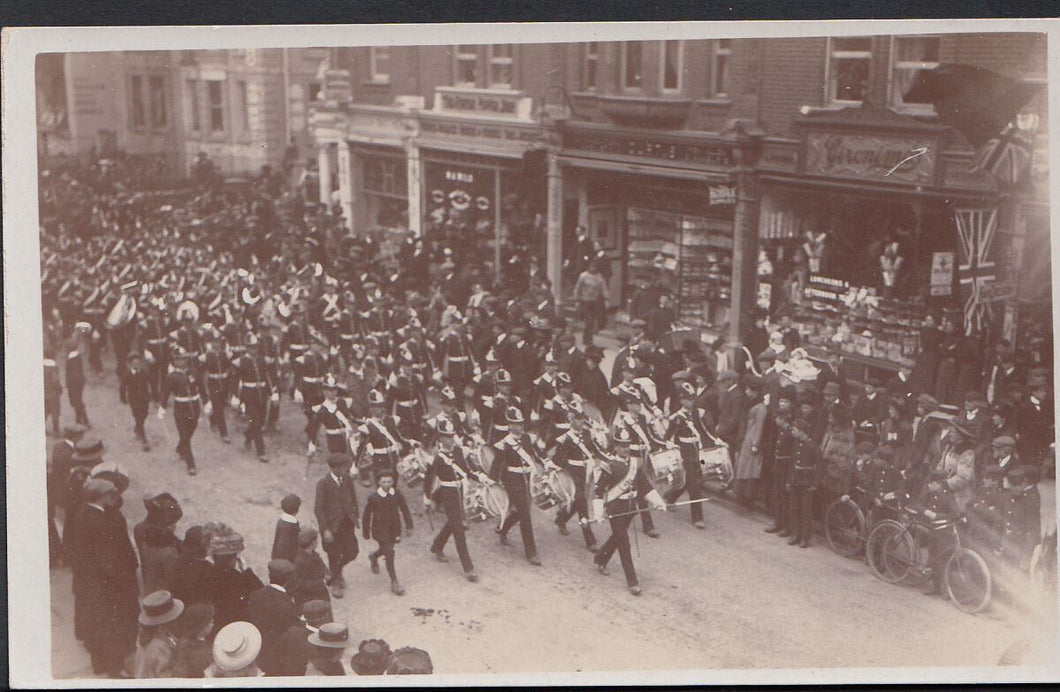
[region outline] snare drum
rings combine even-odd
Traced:
[[[574,482],[570,475],[564,470],[553,472],[536,473],[531,482],[532,499],[537,507],[544,510],[559,506],[569,508],[573,501],[576,490]]]
[[[684,487],[686,478],[684,468],[679,449],[668,448],[649,453],[647,468],[649,479],[655,489],[665,496],[669,492]]]
[[[407,455],[396,463],[396,470],[407,486],[414,487],[422,482],[425,473],[430,461],[429,457],[425,450],[421,447],[417,447],[413,452]]]
[[[491,518],[502,518],[507,515],[509,501],[506,490],[499,484],[489,485],[469,480],[468,485],[463,494],[465,515],[468,520],[478,522],[486,521]]]
[[[724,491],[731,485],[734,475],[734,470],[729,447],[724,443],[720,445],[700,451],[699,458],[704,482],[708,484],[715,490]]]

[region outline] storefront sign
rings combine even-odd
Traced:
[[[710,206],[727,206],[736,204],[736,187],[733,185],[711,185],[709,188],[709,202]]]
[[[954,252],[934,252],[932,258],[930,285],[930,296],[947,296],[951,295],[952,291],[954,256]]]
[[[597,153],[693,164],[716,167],[731,167],[733,163],[731,147],[724,144],[680,142],[645,136],[625,136],[606,133],[568,131],[563,134],[563,146],[567,149]]]
[[[425,135],[446,136],[481,139],[489,139],[514,142],[522,144],[540,142],[543,136],[541,130],[535,127],[516,127],[500,125],[488,125],[450,120],[444,120],[430,119],[425,117],[420,119],[420,132]]]
[[[450,87],[437,87],[435,93],[435,111],[474,113],[484,115],[506,116],[515,119],[528,120],[531,112],[531,99],[523,96],[522,91],[497,90],[463,89]]]
[[[424,167],[425,173],[425,203],[428,213],[439,222],[449,219],[456,221],[465,220],[473,224],[480,221],[492,219],[494,211],[495,180],[496,172],[490,169],[483,169],[443,163],[427,162]]]
[[[850,290],[850,285],[847,281],[821,275],[811,275],[808,284],[804,290],[805,296],[812,299],[831,301],[837,301]]]
[[[350,132],[354,134],[365,130],[383,133],[393,137],[400,137],[408,132],[404,117],[400,114],[370,110],[359,110],[351,109],[350,118]]]
[[[856,135],[812,132],[806,135],[806,172],[831,176],[923,184],[931,182],[934,174],[936,158],[934,143],[909,137],[897,137],[870,135]]]

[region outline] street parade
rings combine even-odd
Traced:
[[[53,608],[53,658],[72,676],[167,678],[406,674],[464,670],[453,649],[396,621],[410,607],[421,623],[449,623],[449,610],[420,608],[425,603],[508,603],[498,621],[517,630],[551,599],[595,612],[605,630],[611,613],[679,615],[685,593],[712,618],[734,617],[740,591],[784,621],[783,602],[863,614],[865,631],[891,600],[952,627],[1001,627],[1056,605],[1054,414],[1051,325],[1022,316],[1018,341],[983,336],[958,309],[917,306],[891,321],[896,351],[844,356],[847,341],[875,348],[858,323],[825,333],[807,314],[869,307],[871,318],[910,295],[896,236],[879,246],[879,292],[845,293],[849,280],[822,280],[832,237],[808,231],[789,255],[761,252],[757,276],[772,279],[773,297],[748,310],[739,342],[690,320],[687,295],[667,289],[663,254],[648,258],[646,282],[616,309],[610,273],[614,257],[578,223],[563,231],[561,291],[542,251],[540,218],[494,245],[491,226],[476,225],[475,206],[451,195],[437,209],[426,199],[419,233],[351,224],[342,202],[324,193],[325,171],[294,175],[289,161],[242,176],[229,175],[200,151],[180,185],[152,159],[94,152],[42,160],[38,178],[49,547]],[[515,191],[502,200],[513,219],[533,219],[533,201]],[[481,645],[504,650],[517,671],[521,647],[510,631]],[[838,592],[811,600],[809,581]],[[779,573],[767,583],[746,560]],[[893,369],[850,369],[873,358]],[[728,288],[701,300],[728,305]],[[751,666],[733,652],[718,665]],[[717,630],[739,652],[740,635]],[[484,625],[465,621],[459,639]]]

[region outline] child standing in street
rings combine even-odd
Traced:
[[[281,515],[277,522],[271,556],[273,560],[282,559],[294,562],[299,549],[299,525],[297,516],[301,503],[300,497],[293,493],[285,496],[281,501]]]
[[[386,564],[386,568],[391,580],[391,591],[396,595],[401,596],[405,593],[396,576],[395,561],[395,544],[400,541],[403,517],[406,536],[411,535],[413,525],[410,511],[402,492],[395,488],[396,472],[385,468],[377,474],[377,490],[368,497],[362,521],[364,539],[375,539],[380,547],[369,555],[370,565],[374,574],[379,572],[378,559],[384,557]]]

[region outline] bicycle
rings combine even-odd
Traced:
[[[962,545],[960,527],[966,523],[965,517],[939,518],[929,511],[923,513],[911,508],[904,508],[898,519],[884,519],[872,530],[866,544],[866,554],[871,569],[876,576],[885,582],[919,585],[931,579],[935,568],[932,564],[929,546],[933,540],[946,540],[935,563],[942,566],[944,583],[949,597],[958,609],[971,614],[980,612],[990,604],[993,587],[993,579],[987,563],[979,553]]]
[[[881,520],[875,518],[875,513],[882,510],[887,512],[888,517],[897,515],[901,510],[903,503],[908,500],[908,495],[889,492],[881,496],[871,497],[872,506],[867,513],[862,508],[866,494],[863,489],[855,487],[853,492],[861,501],[856,500],[849,494],[845,494],[831,503],[826,510],[824,518],[824,533],[830,547],[834,552],[845,557],[863,556],[869,533]],[[870,516],[874,519],[870,524]]]

